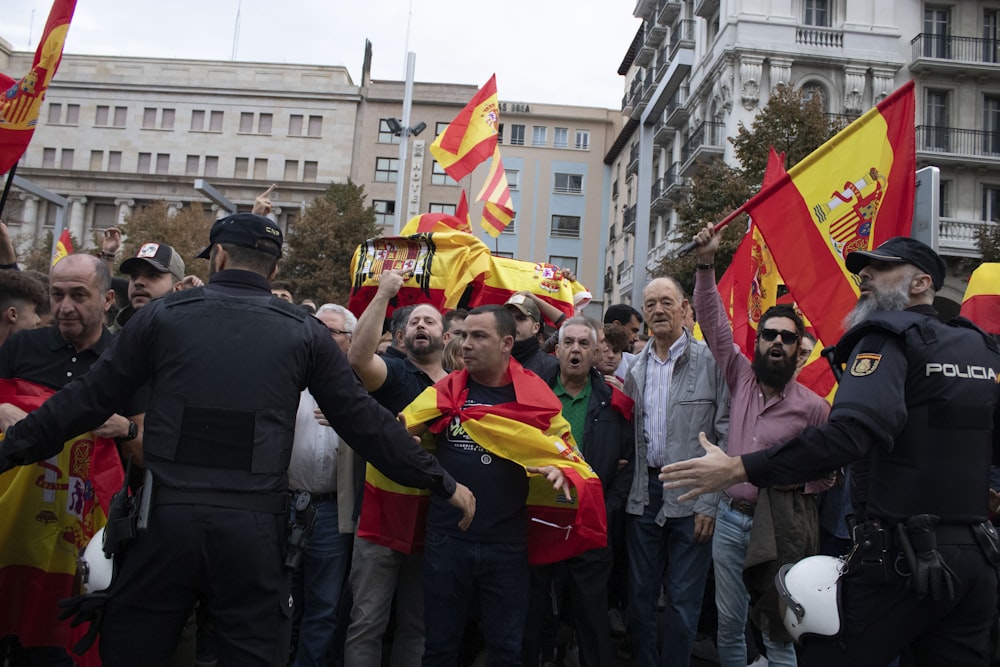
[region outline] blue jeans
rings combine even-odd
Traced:
[[[301,609],[295,667],[325,666],[329,664],[332,653],[341,592],[344,584],[353,541],[353,533],[339,533],[337,505],[336,498],[314,503],[316,513],[313,531],[304,554],[301,568],[293,574],[293,595],[297,610]]]
[[[529,599],[529,569],[526,545],[468,541],[429,531],[425,543],[423,576],[425,623],[425,649],[423,659],[424,667],[450,667],[456,665],[470,603],[478,596],[481,605],[485,640],[491,666],[521,666],[521,646]]]
[[[751,517],[731,509],[728,500],[724,499],[719,506],[712,546],[712,550],[715,572],[715,598],[718,614],[717,645],[721,667],[747,667],[747,650],[744,630],[746,625],[750,598],[743,581],[743,569],[753,521]],[[774,643],[765,630],[763,636],[769,666],[786,667],[795,667],[797,663],[793,643]]]
[[[636,667],[688,667],[690,663],[711,556],[711,542],[698,543],[693,540],[694,517],[668,518],[662,528],[654,521],[662,505],[662,483],[652,474],[649,481],[649,501],[642,516],[628,515],[626,526],[630,592],[629,627]],[[667,594],[666,624],[661,651],[657,645],[657,601],[665,581]]]

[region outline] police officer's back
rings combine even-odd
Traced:
[[[48,457],[70,435],[90,429],[146,380],[153,386],[145,424],[146,465],[154,480],[148,530],[126,547],[104,611],[101,651],[105,665],[158,664],[169,656],[185,618],[196,600],[206,606],[218,629],[218,657],[223,664],[258,665],[285,664],[291,603],[284,566],[288,465],[299,392],[307,387],[340,435],[398,483],[431,489],[462,508],[470,521],[475,501],[359,386],[346,360],[321,323],[270,294],[269,283],[281,252],[281,232],[264,217],[242,213],[215,222],[203,257],[209,257],[211,280],[204,288],[175,293],[140,310],[122,331],[112,355],[103,355],[84,382],[75,383],[10,430],[0,452],[0,469]]]

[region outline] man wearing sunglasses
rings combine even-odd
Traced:
[[[987,520],[991,455],[1000,450],[1000,353],[994,340],[962,317],[945,322],[938,319],[932,303],[945,282],[947,264],[932,248],[911,238],[893,237],[874,249],[850,252],[845,266],[860,278],[860,298],[845,322],[850,328],[837,344],[834,361],[845,366],[828,424],[806,430],[782,446],[731,458],[701,437],[706,456],[663,468],[661,476],[668,488],[684,487],[686,495],[703,493],[748,480],[762,487],[799,482],[845,464],[852,463],[855,549],[838,584],[839,611],[835,636],[825,629],[804,639],[805,665],[883,665],[907,650],[916,665],[987,665],[989,632],[994,617],[1000,552],[995,530]],[[803,619],[814,612],[802,606]]]
[[[747,481],[725,488],[718,510],[712,548],[715,573],[715,595],[719,621],[717,641],[721,667],[745,667],[747,660],[745,629],[749,602],[753,602],[752,619],[762,630],[769,665],[796,666],[795,650],[778,614],[773,577],[781,565],[818,551],[818,520],[815,494],[829,484],[813,482],[787,491],[761,490]],[[693,300],[701,330],[719,368],[723,373],[731,393],[730,426],[727,452],[737,455],[763,450],[797,436],[806,426],[824,423],[830,408],[823,399],[794,380],[804,328],[801,318],[790,305],[777,305],[768,309],[759,319],[753,361],[746,358],[734,342],[733,333],[715,281],[714,260],[721,236],[710,223],[695,237],[697,262]],[[755,546],[767,539],[776,544],[777,559],[753,568]],[[770,515],[754,529],[754,518],[758,512]],[[759,493],[769,494],[758,505]]]

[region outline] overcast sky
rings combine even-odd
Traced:
[[[616,72],[641,21],[631,16],[635,0],[505,0],[493,3],[462,0],[171,0],[78,0],[65,51],[77,54],[209,59],[232,59],[237,12],[240,18],[235,60],[346,66],[355,84],[359,84],[366,37],[373,42],[372,78],[395,81],[405,78],[405,55],[408,50],[416,54],[415,81],[482,85],[495,71],[501,100],[620,108],[624,81]],[[52,0],[3,0],[0,33],[16,50],[36,49]],[[17,80],[24,72],[3,72]]]

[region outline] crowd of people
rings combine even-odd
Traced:
[[[144,239],[136,254],[116,264],[120,233],[109,231],[100,255],[69,254],[42,277],[19,271],[7,236],[0,237],[0,378],[27,380],[59,391],[34,412],[0,404],[0,472],[46,459],[81,431],[115,440],[135,498],[151,488],[145,523],[115,555],[111,587],[77,598],[73,610],[100,629],[99,654],[104,665],[345,665],[349,667],[470,665],[483,653],[489,665],[689,665],[711,610],[718,664],[739,667],[758,659],[772,665],[988,664],[1000,545],[988,527],[990,462],[998,441],[1000,355],[994,340],[963,320],[940,323],[930,305],[945,276],[942,259],[921,243],[904,238],[848,255],[847,266],[861,278],[861,296],[836,353],[845,373],[833,407],[794,379],[816,343],[793,306],[777,305],[760,315],[752,360],[739,351],[714,280],[718,235],[709,226],[696,236],[698,261],[691,299],[673,277],[650,279],[638,306],[609,305],[601,322],[562,311],[531,292],[517,292],[504,303],[441,312],[429,303],[396,307],[407,273],[388,269],[363,313],[297,296],[293,284],[277,281],[283,236],[267,217],[266,196],[253,211],[216,220],[200,258],[210,262],[209,283],[185,275],[185,260],[165,242]],[[792,644],[775,576],[785,566],[818,552],[846,558],[840,601],[841,633]],[[565,462],[576,457],[599,482],[601,542],[584,544],[579,530],[565,532],[582,546],[557,559],[534,539],[532,507],[542,498],[584,507],[585,485]],[[3,637],[9,665],[72,664],[64,646],[27,646]],[[127,276],[127,303],[114,313],[113,275]]]

